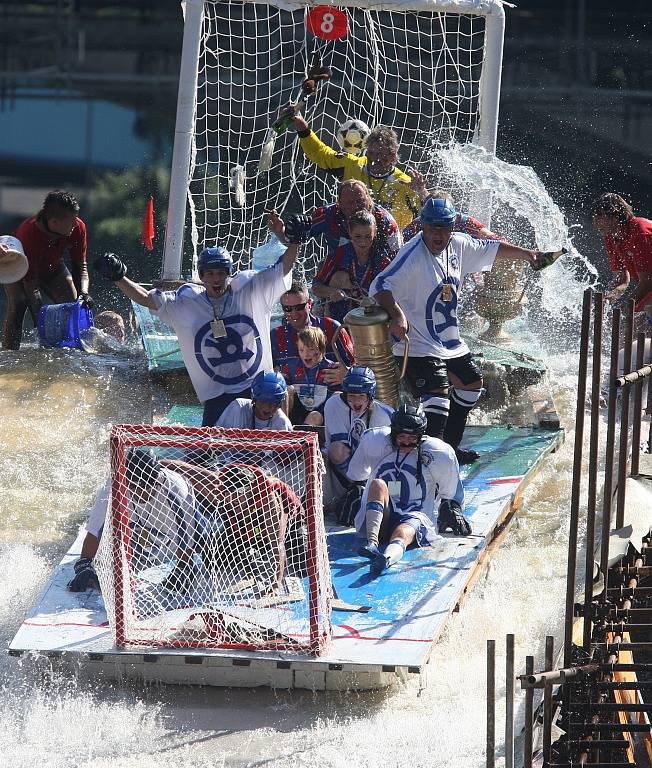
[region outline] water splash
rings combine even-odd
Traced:
[[[456,144],[439,152],[444,182],[452,189],[462,208],[491,223],[492,229],[514,244],[543,251],[567,248],[568,252],[551,267],[535,275],[528,269],[524,270],[522,289],[527,297],[523,315],[531,329],[544,340],[549,340],[552,327],[572,343],[577,335],[577,322],[580,318],[583,290],[597,283],[598,273],[593,264],[574,247],[568,224],[558,205],[554,202],[540,179],[531,167],[511,164],[494,156],[477,146]]]

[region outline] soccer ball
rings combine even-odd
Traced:
[[[346,152],[355,155],[361,155],[365,147],[367,138],[370,133],[370,128],[362,121],[355,119],[351,119],[340,124],[337,130],[336,137],[341,148]]]

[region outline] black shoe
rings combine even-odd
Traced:
[[[450,528],[455,536],[469,536],[472,532],[472,528],[470,523],[463,515],[460,505],[453,500],[442,500],[439,510],[438,519],[438,533],[443,534]]]
[[[457,448],[456,447],[455,452],[459,465],[465,465],[470,464],[476,461],[480,458],[480,454],[474,450],[468,450]]]

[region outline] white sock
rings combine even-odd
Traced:
[[[371,501],[366,504],[365,517],[367,539],[370,544],[378,545],[380,531],[382,524],[384,512],[384,506],[381,502],[375,501]]]
[[[388,565],[392,565],[400,560],[403,556],[405,552],[405,546],[401,540],[396,539],[391,541],[385,549],[384,554],[388,559]]]

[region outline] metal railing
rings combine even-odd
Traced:
[[[583,298],[569,537],[563,653],[561,668],[554,668],[554,639],[547,636],[544,669],[535,673],[533,656],[526,657],[525,673],[518,677],[524,694],[523,767],[533,766],[535,731],[539,737],[544,768],[569,768],[580,765],[594,768],[645,765],[652,761],[652,731],[649,717],[652,705],[644,700],[643,693],[652,692],[652,681],[636,679],[636,673],[652,674],[652,664],[633,655],[636,651],[648,653],[652,650],[652,587],[640,583],[652,574],[652,534],[648,533],[637,547],[629,546],[624,556],[609,568],[609,542],[615,511],[615,530],[624,528],[626,513],[627,476],[648,477],[640,474],[642,420],[652,416],[652,364],[644,365],[645,334],[637,333],[635,361],[633,357],[634,302],[613,310],[601,520],[597,516],[600,451],[603,309],[603,296],[587,288]],[[506,636],[505,767],[513,768],[515,762],[514,713],[514,635]],[[487,644],[487,768],[495,766],[495,640]],[[586,508],[586,523],[583,602],[576,602],[576,580],[580,510]],[[591,359],[590,415],[588,464],[584,468],[586,394]],[[595,576],[596,524],[600,523],[599,571]],[[538,690],[544,693],[535,718],[534,700]],[[643,405],[643,383],[650,381],[645,409]],[[584,475],[588,475],[585,505],[581,486]],[[652,424],[645,451],[652,454]]]

